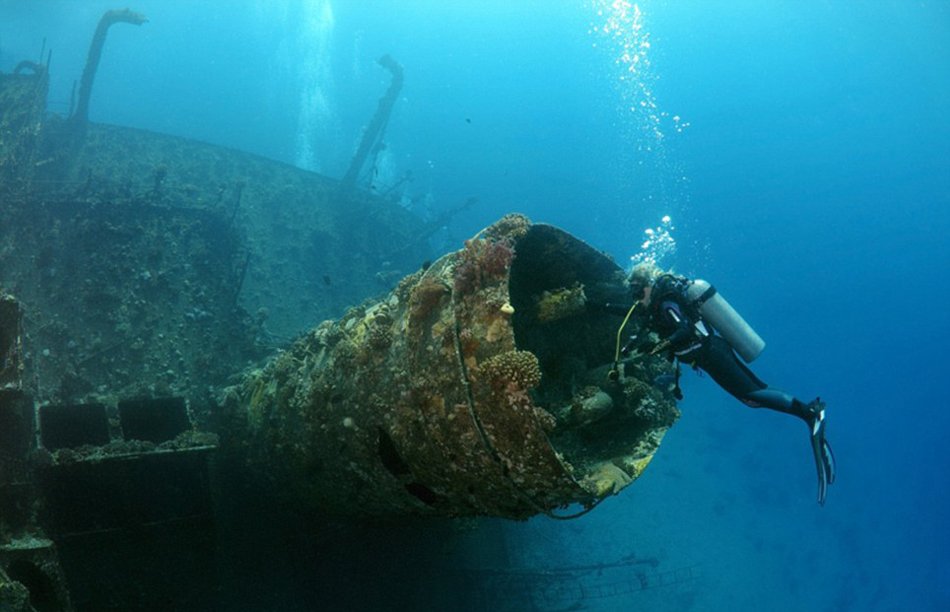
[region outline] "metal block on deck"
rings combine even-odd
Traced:
[[[22,368],[21,314],[17,300],[11,296],[0,293],[0,389],[17,389],[21,388]]]
[[[17,462],[25,460],[33,445],[34,423],[34,410],[32,400],[20,391],[11,389],[0,389],[0,464],[7,462]],[[0,484],[12,480],[10,473],[0,469]]]
[[[36,494],[33,479],[33,466],[31,462],[31,453],[33,449],[34,431],[33,404],[31,399],[17,389],[0,389],[0,545],[8,535],[25,532],[32,524],[34,503]]]
[[[206,584],[213,580],[214,525],[208,459],[216,447],[216,436],[193,431],[183,397],[123,399],[117,404],[121,429],[109,426],[106,406],[99,404],[44,406],[40,412],[41,437],[50,452],[50,463],[38,470],[38,487],[45,502],[41,522],[46,532],[56,540],[70,584],[71,597],[77,609],[97,610],[110,607],[114,601],[121,601],[131,609],[153,609],[177,598],[193,600],[204,595]]]

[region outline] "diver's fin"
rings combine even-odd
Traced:
[[[817,470],[818,484],[818,503],[824,506],[827,490],[827,473],[823,465],[822,452],[820,448],[821,442],[813,435],[811,439]]]
[[[815,460],[818,480],[818,504],[824,505],[827,492],[827,486],[835,482],[836,472],[836,461],[830,445],[825,438],[825,404],[817,399],[807,405],[811,413],[809,420],[811,443]]]
[[[836,461],[831,446],[824,438],[822,441],[822,446],[823,464],[825,468],[827,484],[830,485],[835,482],[836,472]]]

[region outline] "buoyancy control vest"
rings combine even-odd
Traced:
[[[685,315],[694,321],[700,318],[715,329],[748,364],[756,359],[765,347],[765,342],[754,330],[710,283],[701,279],[692,280],[664,273],[654,284],[654,292],[651,296],[651,302],[657,306],[675,295],[681,296],[677,302],[686,307]]]

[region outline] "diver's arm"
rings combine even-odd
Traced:
[[[675,327],[675,331],[665,339],[667,345],[674,350],[680,349],[690,345],[694,340],[694,328],[690,321],[684,316],[680,307],[676,302],[670,301],[662,302],[661,309],[662,315],[670,325],[670,327]]]

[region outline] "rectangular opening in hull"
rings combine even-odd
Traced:
[[[119,416],[125,440],[138,440],[159,443],[173,439],[180,434],[190,429],[190,423],[188,417],[184,398],[174,397],[170,398],[122,400],[118,404]]]
[[[84,404],[48,405],[40,408],[41,440],[44,447],[51,451],[63,448],[72,448],[84,445],[104,445],[110,441],[106,408],[103,404],[97,403]]]

